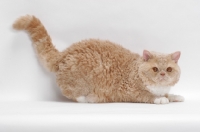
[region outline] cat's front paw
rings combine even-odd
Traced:
[[[184,101],[184,97],[179,95],[173,95],[172,94],[168,95],[167,99],[168,98],[170,102],[183,102]]]
[[[156,99],[155,97],[154,104],[168,104],[169,103],[169,99],[165,97],[157,97]]]

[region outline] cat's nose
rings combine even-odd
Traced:
[[[163,72],[160,73],[161,76],[165,76],[165,73]]]

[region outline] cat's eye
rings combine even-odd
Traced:
[[[154,67],[152,68],[154,72],[157,72],[158,70],[158,68],[156,67]]]
[[[170,67],[168,67],[167,70],[167,72],[172,72],[172,68]]]

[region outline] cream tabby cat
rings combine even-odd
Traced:
[[[48,34],[45,28],[40,21],[40,20],[33,16],[28,15],[19,18],[13,25],[14,28],[20,30],[26,30],[29,34],[35,48],[40,59],[47,69],[55,73],[58,85],[61,89],[64,96],[78,102],[96,103],[107,102],[134,102],[145,103],[166,104],[170,102],[180,102],[185,100],[182,96],[168,94],[170,87],[174,85],[178,82],[180,75],[180,69],[177,63],[180,56],[180,52],[176,52],[171,54],[163,54],[155,52],[150,52],[144,49],[142,57],[135,53],[133,53],[119,45],[116,44],[109,41],[105,41],[94,39],[85,40],[74,44],[62,52],[60,52],[54,47]]]

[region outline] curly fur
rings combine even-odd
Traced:
[[[155,52],[150,52],[144,49],[143,56],[141,56],[128,50],[117,44],[107,41],[95,39],[84,40],[77,43],[75,43],[62,52],[59,52],[53,45],[50,37],[39,19],[34,16],[27,15],[17,19],[13,25],[14,28],[18,30],[26,30],[29,34],[34,46],[41,61],[48,70],[56,74],[57,82],[64,96],[70,99],[80,102],[98,103],[103,102],[131,102],[154,103],[161,104],[169,102],[168,97],[168,90],[164,90],[167,92],[162,92],[162,96],[155,93],[156,87],[160,92],[163,87],[170,87],[178,82],[180,75],[180,69],[177,63],[180,56],[180,52],[176,52],[171,54],[163,54]],[[176,96],[170,97],[170,101],[177,100]],[[173,69],[171,72],[165,71],[169,66]],[[151,69],[154,67],[159,68],[156,72]],[[178,97],[179,101],[183,101],[183,98]]]

